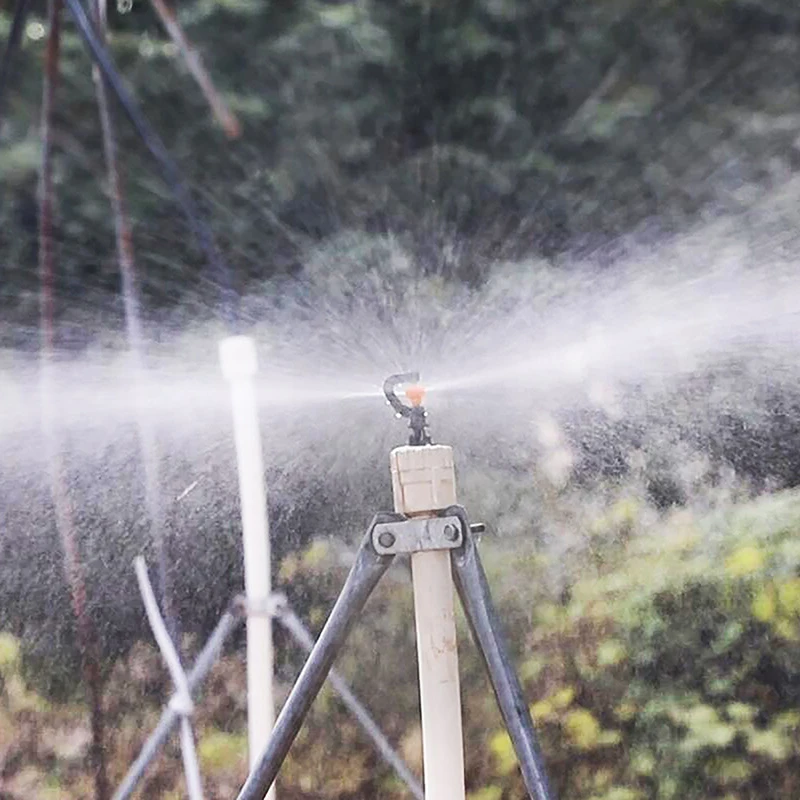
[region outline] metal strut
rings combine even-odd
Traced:
[[[304,719],[365,603],[394,559],[394,553],[435,549],[449,550],[458,592],[474,638],[486,666],[520,765],[528,795],[531,800],[557,800],[546,776],[532,720],[502,635],[484,571],[473,538],[473,530],[463,507],[453,506],[439,513],[443,541],[436,540],[440,526],[430,526],[420,532],[419,521],[400,514],[383,513],[376,516],[362,541],[354,564],[317,642],[313,649],[279,716],[269,742],[237,796],[237,800],[263,800],[276,778],[282,764],[303,723]],[[453,536],[453,521],[460,529]],[[385,533],[393,533],[391,543]]]
[[[335,670],[331,669],[328,676],[330,683],[345,705],[368,736],[381,757],[392,767],[416,800],[424,800],[424,791],[420,782],[394,749],[362,703],[358,700],[345,681]],[[277,620],[307,653],[311,653],[315,644],[314,638],[288,603],[285,596],[277,595],[275,614]]]
[[[146,741],[134,763],[130,768],[113,796],[113,800],[126,800],[132,796],[148,768],[181,720],[180,712],[172,701],[164,710],[157,726]],[[226,640],[244,619],[245,605],[242,599],[236,598],[223,614],[197,658],[195,665],[187,672],[188,687],[191,693],[197,691],[213,667],[221,653]]]

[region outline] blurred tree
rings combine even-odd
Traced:
[[[182,4],[179,15],[246,130],[241,142],[228,144],[214,125],[202,98],[145,1],[139,0],[127,14],[125,4],[111,8],[112,48],[124,75],[188,175],[234,265],[240,291],[272,274],[297,273],[313,243],[348,229],[406,234],[420,270],[481,283],[492,260],[522,254],[552,255],[567,250],[597,254],[623,235],[657,226],[672,229],[691,223],[699,212],[741,207],[750,185],[765,187],[795,167],[800,87],[783,76],[793,73],[800,48],[800,10],[790,2],[648,2],[620,0],[586,4],[577,0],[461,0],[457,2],[254,2],[250,0],[199,0]],[[102,192],[100,140],[88,62],[74,34],[67,36],[58,131],[62,313],[89,287],[95,304],[118,310],[110,219]],[[9,107],[0,137],[0,267],[2,275],[3,341],[19,341],[19,326],[31,323],[31,266],[39,79],[44,30],[34,14],[13,77]],[[186,230],[153,166],[126,127],[123,135],[138,249],[144,261],[146,306],[156,308],[194,299],[211,305],[214,295],[201,283],[202,258],[186,245]],[[462,255],[456,264],[442,255],[456,242]],[[0,33],[8,30],[9,1],[3,0]]]

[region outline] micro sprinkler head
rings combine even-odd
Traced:
[[[421,406],[427,390],[419,384],[415,384],[406,388],[404,394],[411,404],[412,407],[417,407]]]
[[[427,413],[422,404],[426,391],[424,387],[419,384],[420,376],[418,372],[408,372],[389,376],[384,382],[383,389],[388,403],[395,411],[398,418],[406,416],[409,420],[409,427],[411,431],[409,438],[409,445],[414,446],[431,445],[432,441],[427,430]],[[404,392],[411,405],[406,405],[398,398],[396,393],[397,387],[402,384],[409,384]]]

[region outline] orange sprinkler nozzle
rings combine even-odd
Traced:
[[[412,406],[417,407],[421,406],[427,390],[422,386],[417,384],[407,387],[405,391],[405,395],[408,399]]]

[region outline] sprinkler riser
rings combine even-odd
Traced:
[[[459,668],[454,606],[454,589],[449,548],[411,553],[422,726],[425,800],[465,800],[464,760]],[[453,449],[444,445],[395,447],[390,456],[395,511],[413,517],[436,517],[438,512],[457,504]]]
[[[219,347],[220,364],[224,378],[229,382],[254,377],[258,370],[258,362],[255,344],[252,338],[245,336],[230,336],[220,342]]]
[[[271,560],[266,491],[257,404],[253,380],[258,366],[255,344],[248,336],[231,336],[220,342],[219,351],[222,371],[230,387],[239,482],[244,555],[245,589],[249,607],[267,607],[271,592]],[[274,722],[272,621],[270,616],[251,615],[247,620],[247,682],[249,763],[252,768],[269,739]],[[274,786],[268,794],[269,800],[275,800]]]

